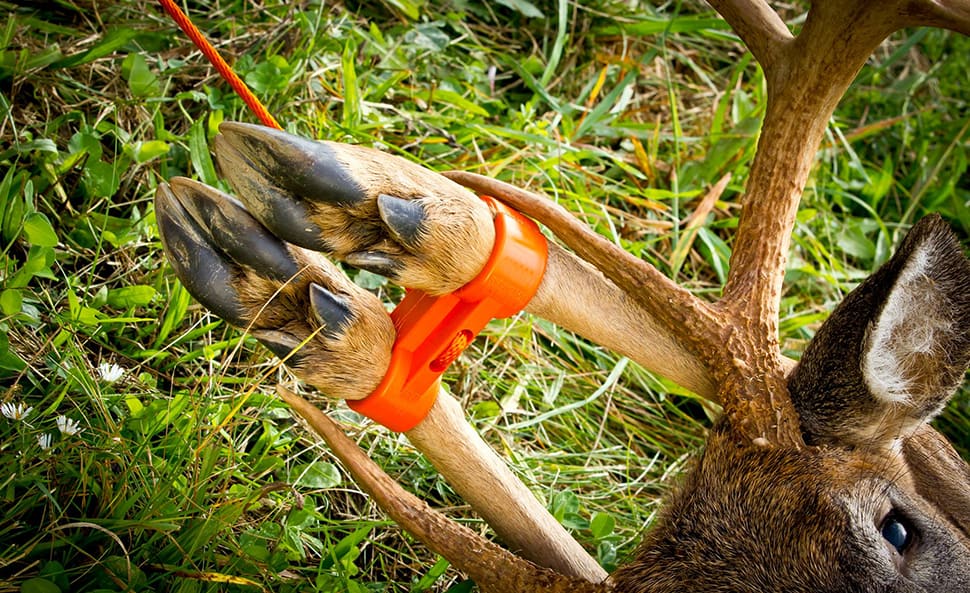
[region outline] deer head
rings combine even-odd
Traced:
[[[364,397],[384,374],[392,331],[379,301],[351,284],[317,250],[428,292],[445,292],[473,278],[491,246],[490,214],[458,184],[502,200],[544,223],[573,253],[552,245],[547,275],[528,309],[623,353],[721,404],[723,410],[704,451],[631,562],[602,583],[602,574],[547,524],[518,529],[501,517],[510,507],[528,517],[542,512],[490,492],[474,504],[507,542],[541,567],[497,547],[437,515],[382,473],[312,405],[284,391],[283,395],[334,448],[360,482],[395,520],[490,591],[970,591],[970,469],[927,423],[960,385],[970,361],[970,260],[939,218],[928,217],[915,226],[888,262],[844,299],[795,366],[779,352],[777,323],[782,274],[797,205],[826,123],[840,97],[875,46],[893,31],[909,25],[935,25],[970,32],[970,5],[956,0],[816,1],[797,38],[763,1],[717,0],[712,3],[743,39],[765,69],[770,101],[748,184],[727,283],[718,302],[702,301],[587,228],[554,203],[490,179],[461,171],[439,176],[400,159],[358,147],[310,141],[259,127],[226,123],[214,149],[222,172],[244,203],[184,179],[160,188],[155,206],[165,248],[176,272],[202,303],[236,325],[247,327],[308,381],[334,397]],[[440,409],[409,435],[434,457],[457,445],[435,441],[433,426],[444,413]],[[444,459],[442,472],[462,483],[473,470]],[[474,498],[475,480],[458,491]]]

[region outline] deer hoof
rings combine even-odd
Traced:
[[[329,145],[292,135],[272,128],[236,122],[227,122],[220,125],[220,135],[216,140],[224,145],[216,149],[222,158],[231,151],[255,174],[273,185],[310,200],[338,206],[350,206],[365,200],[367,196],[365,189],[353,179],[346,165],[342,164],[337,154]],[[223,173],[229,176],[235,172],[230,168],[223,167]]]
[[[266,347],[278,357],[284,360],[291,366],[299,366],[305,361],[305,353],[300,350],[302,341],[294,335],[287,332],[278,330],[255,329],[250,332],[256,338]]]
[[[318,254],[283,242],[262,225],[242,205],[228,195],[191,180],[176,178],[169,185],[161,184],[156,195],[156,215],[164,247],[173,268],[185,287],[199,302],[229,323],[246,329],[290,367],[296,375],[331,397],[355,399],[369,395],[381,381],[388,365],[395,334],[393,325],[380,300],[349,280],[335,265]]]
[[[333,248],[326,239],[324,230],[312,221],[315,210],[297,194],[280,184],[275,175],[269,177],[266,173],[267,168],[277,168],[266,166],[273,161],[261,161],[256,165],[256,156],[243,151],[250,145],[237,141],[233,143],[234,136],[219,135],[214,141],[220,170],[237,192],[246,209],[267,228],[278,237],[301,247],[328,253]]]
[[[450,292],[469,282],[482,269],[492,250],[495,232],[489,207],[465,189],[442,176],[409,161],[368,148],[332,142],[312,141],[277,130],[249,124],[223,123],[215,140],[214,153],[220,170],[252,216],[281,239],[304,248],[326,253],[337,259],[389,277],[402,285],[434,294]]]
[[[332,338],[338,338],[350,323],[352,319],[352,312],[345,300],[327,289],[311,281],[309,288],[309,299],[312,311],[327,337]]]
[[[275,280],[284,281],[295,275],[299,268],[297,263],[283,242],[269,232],[233,197],[198,182],[184,178],[173,178],[170,183],[169,194],[176,202],[172,207],[180,207],[189,217],[184,220],[208,240],[209,244],[225,254],[234,262],[251,267],[262,275]]]
[[[419,248],[421,241],[427,236],[427,229],[425,223],[426,215],[425,210],[421,202],[417,200],[407,200],[381,193],[378,197],[378,207],[380,216],[386,225],[388,230],[395,240],[408,249],[414,249]]]
[[[234,284],[236,263],[245,264],[271,277],[279,278],[295,274],[298,268],[281,242],[264,229],[237,203],[227,196],[216,196],[216,191],[188,180],[175,179],[172,186],[164,184],[159,186],[156,196],[156,215],[163,243],[169,261],[187,289],[206,307],[222,318],[235,325],[246,325],[246,315]]]
[[[401,269],[404,265],[401,261],[385,253],[374,251],[363,251],[348,254],[344,259],[347,264],[394,280],[398,280]]]

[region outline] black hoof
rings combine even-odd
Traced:
[[[402,264],[385,253],[374,251],[362,251],[348,254],[344,259],[345,263],[355,267],[361,269],[392,279],[396,279],[402,267]]]
[[[215,140],[215,151],[218,155],[220,170],[235,190],[249,212],[276,236],[291,243],[305,248],[323,252],[330,251],[330,246],[323,237],[323,233],[317,225],[310,221],[310,211],[301,196],[293,193],[265,177],[247,155],[228,144],[227,137],[220,135]]]
[[[324,335],[330,338],[337,338],[343,330],[353,320],[353,315],[345,300],[315,283],[311,283],[309,289],[311,308],[316,318],[323,330]]]
[[[380,215],[394,239],[408,249],[415,249],[426,234],[426,225],[424,224],[426,216],[423,205],[417,200],[407,200],[384,194],[380,194],[378,198],[378,206]]]
[[[221,318],[234,325],[245,326],[247,321],[239,301],[239,296],[233,285],[235,275],[232,266],[219,251],[213,248],[206,234],[192,218],[166,184],[161,184],[156,192],[155,201],[156,218],[164,249],[171,265],[184,286],[200,303]]]
[[[183,178],[171,179],[171,191],[183,207],[191,215],[198,227],[207,237],[212,246],[226,254],[235,263],[249,266],[261,276],[280,281],[286,281],[298,273],[299,267],[290,254],[285,244],[262,225],[238,202],[230,196],[197,182]]]
[[[239,153],[249,161],[256,172],[271,183],[289,191],[303,199],[341,206],[357,204],[366,198],[366,194],[331,148],[322,143],[295,136],[279,130],[255,125],[227,121],[219,126],[223,143]],[[223,157],[217,144],[216,155],[220,161]],[[231,174],[232,170],[224,170],[225,174]]]
[[[303,356],[298,350],[294,352],[299,346],[303,342],[285,331],[256,329],[249,332],[278,357],[281,359],[285,359],[287,364],[291,366],[297,365],[302,361]]]

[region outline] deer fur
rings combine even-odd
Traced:
[[[897,458],[890,462],[880,455],[854,453],[842,448],[803,450],[750,446],[738,447],[732,443],[728,426],[715,427],[706,450],[677,493],[666,504],[664,515],[646,538],[637,557],[612,575],[616,590],[639,593],[784,591],[788,592],[965,591],[970,585],[970,567],[966,543],[927,502],[912,497],[903,462]],[[877,524],[891,509],[900,507],[920,518],[921,536],[931,552],[906,565],[907,577],[901,577],[900,559],[882,543]]]

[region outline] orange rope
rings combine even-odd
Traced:
[[[175,4],[174,0],[159,0],[166,11],[213,65],[221,75],[256,115],[264,125],[278,129],[283,129],[280,125],[238,75],[234,72],[217,51],[191,22],[186,14]]]

